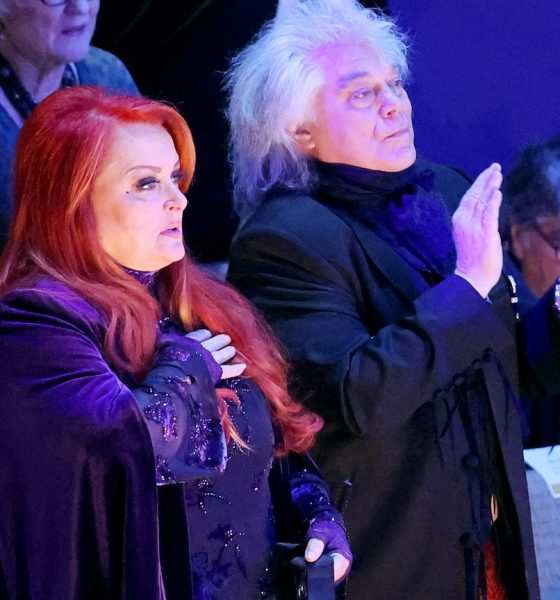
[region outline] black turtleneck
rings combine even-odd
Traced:
[[[316,179],[316,191],[322,202],[349,212],[372,228],[410,264],[423,275],[431,285],[455,271],[456,257],[451,226],[451,220],[442,197],[434,188],[434,174],[432,170],[420,168],[416,163],[403,171],[387,172],[372,170],[348,165],[315,161]]]

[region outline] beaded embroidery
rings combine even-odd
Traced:
[[[144,413],[146,418],[162,426],[162,435],[165,442],[170,442],[177,439],[177,423],[176,408],[170,394],[156,391],[151,385],[140,386],[143,391],[151,396],[150,402],[144,409]]]
[[[159,485],[172,484],[177,482],[166,460],[160,456],[156,456],[156,483]]]

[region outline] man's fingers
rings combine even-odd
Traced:
[[[324,542],[320,540],[315,538],[311,538],[307,544],[305,551],[304,557],[307,562],[315,562],[320,557],[323,552],[325,546]]]
[[[482,224],[485,230],[497,230],[499,219],[499,212],[502,201],[502,191],[495,189],[482,216]]]
[[[459,206],[458,210],[462,210],[470,212],[474,210],[482,196],[483,202],[485,201],[483,197],[489,186],[491,187],[494,179],[499,177],[501,182],[501,168],[498,163],[494,163],[481,172],[464,196]]]
[[[491,195],[494,189],[499,189],[503,181],[503,175],[501,171],[501,167],[493,171],[490,176],[487,180],[486,185],[484,192],[489,195]]]
[[[495,171],[488,180],[484,189],[473,209],[472,216],[475,221],[488,223],[498,216],[502,198],[500,188],[503,178],[501,171]]]
[[[494,191],[499,190],[503,180],[503,176],[501,171],[495,171],[489,178],[477,204],[484,206],[482,207],[488,206],[491,202],[494,197],[495,200]]]

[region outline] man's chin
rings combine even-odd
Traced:
[[[404,170],[408,168],[413,165],[416,159],[416,151],[414,145],[406,149],[403,149],[395,156],[391,160],[386,162],[385,168],[380,169],[389,172],[399,172]]]

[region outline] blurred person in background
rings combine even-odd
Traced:
[[[543,356],[558,343],[544,328],[549,310],[548,292],[552,286],[557,286],[556,301],[560,307],[560,254],[560,136],[554,136],[541,143],[530,146],[523,150],[504,181],[504,203],[501,221],[502,238],[507,251],[505,269],[516,281],[520,314],[525,315],[532,307],[535,313],[540,312],[539,327],[524,327],[524,341],[532,350],[533,354]],[[547,368],[542,370],[538,379],[533,378],[529,387],[521,398],[526,420],[525,435],[525,446],[538,447],[555,444],[560,441],[560,390],[553,386],[558,365],[553,361],[547,361]]]
[[[38,103],[58,89],[81,84],[98,85],[127,93],[137,93],[136,85],[124,65],[113,55],[90,45],[99,8],[99,0],[0,0],[0,242],[0,249],[5,245],[7,233],[13,212],[12,165],[16,142],[21,126]]]
[[[542,297],[560,275],[560,136],[555,136],[541,143],[527,147],[521,154],[504,180],[504,202],[501,221],[502,236],[510,256],[518,268],[527,291],[522,297],[521,312],[524,313],[538,298]]]

